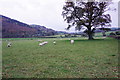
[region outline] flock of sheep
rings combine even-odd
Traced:
[[[37,41],[42,43],[39,43],[39,46],[42,46],[49,43],[47,41],[41,42],[43,40],[39,40]],[[74,42],[74,40],[70,40],[71,44],[75,43]],[[53,44],[56,45],[56,41],[54,39]]]
[[[44,45],[49,43],[46,41],[42,42],[42,40],[38,40],[39,43],[40,41],[39,46],[43,46]],[[10,42],[8,42],[7,47],[11,47],[12,45],[12,43]],[[74,44],[74,40],[70,40],[70,43],[73,44]],[[56,41],[54,39],[53,44],[56,45]]]

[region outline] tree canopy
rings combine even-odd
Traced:
[[[110,10],[109,5],[110,5],[110,1],[102,2],[104,1],[99,2],[91,1],[92,0],[88,1],[90,0],[84,2],[82,1],[75,1],[77,2],[72,1],[68,1],[64,2],[67,3],[63,6],[63,10],[62,14],[64,19],[68,24],[67,30],[68,29],[69,29],[73,26],[74,26],[76,30],[81,30],[81,28],[86,27],[86,32],[90,40],[93,39],[93,35],[94,31],[97,27],[103,27],[110,26],[111,19],[110,14],[107,14],[106,11]]]

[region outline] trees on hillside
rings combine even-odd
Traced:
[[[94,30],[98,27],[101,27],[99,26],[103,27],[110,26],[111,19],[110,15],[105,13],[105,12],[109,10],[111,8],[108,7],[110,3],[110,0],[109,2],[105,1],[107,2],[94,2],[93,0],[89,0],[85,2],[77,0],[76,2],[72,1],[67,1],[65,5],[63,6],[63,10],[62,14],[64,19],[68,24],[67,30],[68,29],[69,29],[73,26],[74,26],[76,30],[81,30],[81,28],[86,27],[86,32],[89,38],[88,38],[89,40],[93,39]]]

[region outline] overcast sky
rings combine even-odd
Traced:
[[[67,28],[67,24],[68,23],[64,22],[62,15],[61,17],[62,9],[62,8],[65,2],[65,0],[0,0],[0,14],[22,22],[29,24],[35,24],[47,27],[47,28],[51,28],[55,30],[64,31],[65,31],[66,26]],[[113,4],[111,6],[117,9],[116,11],[111,11],[107,12],[110,13],[112,18],[112,26],[118,26],[118,6],[118,2],[115,1],[119,1],[120,0],[113,0],[116,2]],[[73,31],[74,31],[74,28],[73,28],[68,32]]]

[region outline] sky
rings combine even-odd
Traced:
[[[62,15],[61,15],[63,10],[62,8],[65,3],[65,0],[0,0],[0,14],[11,18],[19,21],[22,22],[29,24],[35,24],[47,27],[47,28],[51,28],[58,31],[66,31],[65,28],[67,27],[67,23],[65,22],[64,21]],[[112,26],[118,26],[118,1],[120,0],[113,0],[114,2],[115,3],[110,5],[115,8],[116,8],[116,11],[110,11],[107,13],[110,13],[112,20]],[[75,31],[74,28],[71,28],[68,32],[73,32]]]

